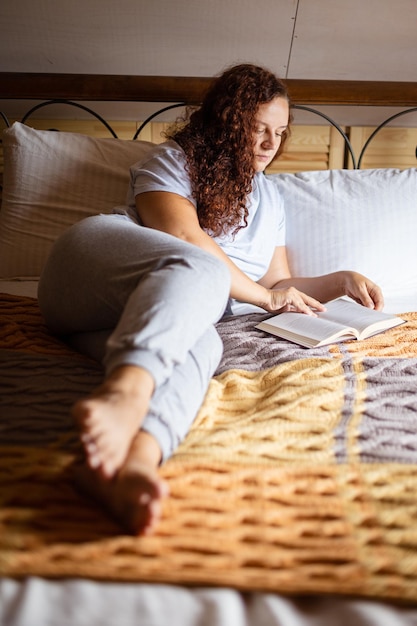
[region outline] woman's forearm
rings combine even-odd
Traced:
[[[250,278],[241,270],[237,266],[223,251],[219,245],[208,235],[204,231],[193,237],[186,237],[187,241],[194,244],[212,254],[224,262],[229,269],[231,276],[231,285],[230,296],[234,299],[264,308],[268,306],[270,300],[269,295],[269,290],[263,286],[255,282]]]
[[[338,271],[325,275],[316,277],[290,278],[284,278],[274,285],[274,289],[286,288],[290,285],[321,302],[324,303],[336,298],[346,295],[365,306],[379,310],[383,308],[384,304],[384,300],[382,292],[378,285],[365,276],[353,271]]]
[[[293,286],[321,302],[326,302],[345,295],[344,278],[345,272],[341,271],[320,276],[312,277],[292,277],[281,280],[272,287],[274,289],[281,289]]]

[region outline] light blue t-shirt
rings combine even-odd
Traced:
[[[235,235],[224,235],[213,238],[223,250],[243,272],[255,281],[259,280],[266,272],[270,264],[275,247],[285,245],[285,216],[283,202],[276,186],[262,173],[257,173],[254,178],[252,191],[249,195],[247,205],[249,213],[247,218],[248,226],[239,230]],[[152,191],[165,191],[175,193],[187,199],[196,207],[196,201],[193,195],[189,176],[185,169],[186,159],[184,152],[176,142],[168,141],[155,147],[145,157],[130,168],[130,186],[128,194],[129,214],[136,222],[140,223],[135,207],[135,197],[141,193]]]

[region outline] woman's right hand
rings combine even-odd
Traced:
[[[279,313],[287,311],[291,311],[298,312],[312,316],[316,316],[316,311],[318,312],[325,311],[325,306],[317,300],[300,291],[294,287],[287,287],[289,288],[277,289],[270,289],[266,290],[268,295],[268,300],[263,306],[268,312],[275,313]]]

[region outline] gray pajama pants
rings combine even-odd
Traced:
[[[169,457],[187,433],[203,401],[209,382],[219,363],[222,353],[222,343],[214,326],[226,309],[230,288],[230,276],[226,266],[213,256],[166,233],[139,226],[123,215],[89,217],[71,227],[55,243],[40,279],[38,295],[41,311],[50,330],[67,338],[72,345],[103,363],[108,373],[121,364],[135,364],[148,370],[155,380],[155,391],[142,428],[158,439],[164,460]]]

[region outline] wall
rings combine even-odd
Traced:
[[[415,32],[417,21],[417,0],[300,0],[192,0],[71,0],[3,0],[0,4],[0,71],[6,71],[211,76],[233,63],[249,61],[265,65],[285,78],[313,78],[355,80],[386,80],[414,81],[417,74],[417,50]],[[391,110],[384,112],[365,110],[353,112],[342,107],[335,114],[341,124],[378,124]],[[132,111],[115,104],[107,104],[103,110],[105,117],[133,120]],[[5,109],[19,114],[18,105],[13,103]],[[311,120],[300,121],[309,124]]]

